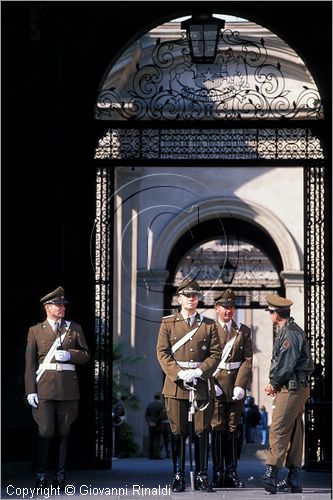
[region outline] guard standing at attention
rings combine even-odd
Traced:
[[[241,421],[242,411],[246,395],[246,388],[251,378],[253,353],[250,328],[243,324],[237,325],[233,318],[235,312],[236,296],[232,289],[228,289],[215,299],[215,310],[217,315],[216,324],[222,350],[222,356],[214,375],[216,397],[214,414],[211,422],[212,430],[213,485],[217,487],[241,488],[245,485],[237,478],[237,428]]]
[[[303,420],[304,406],[310,395],[310,388],[306,377],[314,371],[314,366],[311,356],[308,342],[305,333],[290,315],[290,309],[293,303],[290,299],[271,294],[266,296],[268,308],[272,322],[278,326],[278,332],[275,338],[269,375],[269,383],[265,388],[266,394],[274,397],[273,409],[269,437],[269,448],[267,452],[265,475],[253,479],[267,491],[274,494],[278,491],[289,491],[293,493],[301,493],[302,489],[299,472],[301,467],[304,435]],[[277,484],[277,476],[279,469],[285,465],[289,470],[287,478]]]
[[[59,487],[62,492],[65,488],[65,468],[67,445],[67,438],[69,434],[71,425],[76,420],[78,413],[79,388],[75,366],[85,364],[90,358],[86,341],[80,325],[64,319],[66,301],[63,286],[58,288],[40,299],[46,314],[46,318],[43,322],[31,327],[28,333],[26,353],[25,380],[25,389],[28,401],[32,408],[32,415],[38,426],[37,474],[36,487],[46,488],[47,484],[47,467],[49,443],[50,439],[56,434],[59,439],[58,465],[54,475],[52,486]]]
[[[157,345],[157,357],[166,376],[163,389],[163,393],[165,397],[165,405],[171,428],[171,441],[174,476],[172,490],[176,492],[185,491],[185,444],[189,427],[188,423],[190,387],[194,386],[197,409],[193,417],[195,441],[197,451],[195,488],[199,490],[210,491],[211,487],[208,482],[208,434],[213,411],[214,386],[212,376],[221,357],[221,351],[219,339],[214,321],[204,317],[197,312],[200,288],[196,281],[189,279],[182,282],[177,290],[178,298],[181,309],[179,313],[164,317],[160,327]]]

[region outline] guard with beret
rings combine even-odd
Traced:
[[[38,426],[38,446],[36,487],[47,487],[47,467],[49,443],[54,436],[58,437],[59,450],[58,455],[58,465],[54,475],[52,485],[64,492],[65,486],[65,469],[67,441],[71,425],[77,418],[78,411],[79,389],[75,366],[87,363],[90,357],[86,341],[80,324],[65,320],[65,308],[67,303],[64,288],[60,286],[40,299],[46,314],[45,321],[29,328],[27,340],[25,372],[25,389],[28,401],[32,408],[33,417]]]
[[[198,313],[197,308],[200,289],[199,285],[195,280],[187,279],[182,282],[177,289],[178,299],[181,309],[178,313],[163,317],[159,332],[157,346],[157,357],[166,376],[163,388],[163,392],[165,399],[165,405],[171,428],[171,441],[174,476],[172,490],[176,492],[185,491],[185,444],[189,428],[188,418],[189,408],[190,386],[194,387],[198,409],[193,416],[195,440],[196,468],[195,488],[202,491],[210,491],[211,487],[208,482],[208,434],[214,407],[213,403],[214,391],[212,376],[221,357],[221,351],[219,339],[214,322]]]
[[[269,447],[267,455],[265,472],[263,476],[255,477],[255,481],[269,492],[274,494],[278,491],[289,491],[293,493],[301,493],[302,489],[299,472],[302,460],[303,444],[303,416],[305,404],[310,395],[310,390],[307,378],[314,370],[314,365],[311,356],[308,342],[305,333],[290,315],[290,309],[293,304],[292,300],[270,293],[266,298],[271,320],[278,328],[278,332],[275,338],[269,375],[269,383],[265,388],[266,394],[275,398],[273,407],[272,420],[269,436]],[[289,470],[287,478],[277,484],[277,476],[279,469],[285,465]]]
[[[228,288],[215,298],[216,324],[222,350],[222,355],[217,369],[214,374],[215,389],[216,395],[214,414],[211,422],[212,430],[213,485],[217,487],[241,488],[245,485],[238,479],[237,470],[237,429],[241,421],[242,411],[246,395],[246,389],[251,377],[253,353],[251,334],[250,328],[243,324],[237,325],[233,318],[235,313],[236,301],[236,296],[233,290]]]

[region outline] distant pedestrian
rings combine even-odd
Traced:
[[[116,400],[112,410],[113,423],[114,433],[114,453],[116,458],[122,458],[126,456],[126,447],[124,441],[124,430],[127,418],[127,410],[125,402],[127,401],[127,396],[121,396],[121,398]]]
[[[145,419],[148,425],[149,435],[149,459],[160,459],[161,443],[162,432],[163,412],[163,403],[161,400],[161,393],[155,393],[154,397],[154,401],[148,404],[145,414]]]
[[[245,410],[245,427],[246,443],[255,443],[256,439],[256,429],[260,422],[260,413],[258,405],[255,404],[255,400],[252,396],[248,396],[246,403]]]
[[[268,443],[268,414],[264,405],[263,404],[260,408],[260,424],[261,444],[262,446],[266,446]]]

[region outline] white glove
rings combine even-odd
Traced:
[[[223,392],[219,385],[216,384],[214,385],[216,396],[219,397],[223,394]]]
[[[27,398],[28,402],[32,407],[37,408],[38,406],[39,401],[37,393],[31,393],[27,395]]]
[[[179,378],[187,383],[194,381],[194,379],[199,378],[202,374],[203,373],[201,369],[197,368],[196,369],[192,369],[182,370],[178,372],[178,378]]]
[[[70,360],[71,358],[71,353],[65,350],[56,350],[55,353],[55,360],[58,361],[65,362]]]
[[[238,386],[235,386],[233,390],[233,395],[232,399],[235,400],[239,400],[243,399],[243,398],[245,394],[245,390]]]

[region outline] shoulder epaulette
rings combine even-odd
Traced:
[[[163,316],[162,319],[166,319],[170,318],[175,317],[175,314],[170,314],[172,315]]]

